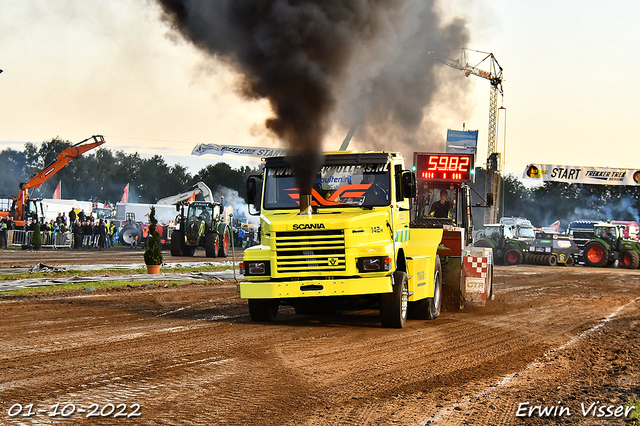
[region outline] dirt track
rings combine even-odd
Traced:
[[[0,298],[0,424],[66,424],[315,425],[552,424],[554,417],[523,418],[515,416],[522,404],[568,407],[572,415],[559,418],[569,424],[625,424],[622,420],[583,417],[580,404],[622,405],[629,395],[639,395],[640,361],[640,270],[519,266],[496,268],[496,299],[486,307],[444,313],[434,321],[409,321],[403,330],[380,329],[377,311],[349,312],[333,317],[298,316],[289,308],[282,308],[276,324],[257,324],[250,322],[245,301],[239,299],[234,281],[168,288],[161,287],[34,299]],[[91,417],[77,411],[67,419],[49,417],[45,411],[28,417],[9,417],[8,412],[17,403],[52,412],[51,405],[87,410],[94,403],[109,410],[108,404],[126,404],[126,414],[140,404],[140,418]],[[113,253],[104,263],[113,263]]]

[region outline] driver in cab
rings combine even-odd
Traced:
[[[388,203],[389,199],[389,195],[388,186],[385,182],[386,175],[366,174],[361,182],[364,184],[370,184],[369,188],[365,191],[365,203],[371,205],[380,205]]]
[[[440,192],[440,200],[435,202],[432,204],[428,214],[431,216],[438,218],[449,218],[450,213],[451,209],[451,202],[447,200],[447,191],[443,189]]]

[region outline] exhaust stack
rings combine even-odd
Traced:
[[[299,215],[306,215],[311,216],[312,212],[312,208],[311,203],[312,198],[311,194],[300,194],[300,211]]]

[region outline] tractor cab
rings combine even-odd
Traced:
[[[622,231],[619,226],[613,225],[609,225],[602,224],[594,226],[594,237],[601,239],[608,242],[612,245],[617,245],[618,239],[622,239]]]

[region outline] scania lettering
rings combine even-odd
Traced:
[[[325,228],[324,224],[319,223],[321,224],[294,224],[293,226],[293,230],[297,230],[316,229],[325,229]]]
[[[264,322],[275,321],[280,304],[292,306],[300,315],[360,309],[379,309],[381,324],[385,327],[402,328],[408,318],[431,319],[438,317],[444,302],[458,308],[463,304],[484,304],[491,293],[492,260],[491,249],[471,248],[471,199],[467,183],[472,177],[473,156],[468,155],[415,153],[414,158],[416,172],[406,169],[401,154],[390,152],[362,152],[325,152],[324,160],[307,194],[301,194],[287,157],[266,158],[264,172],[247,180],[247,197],[251,214],[260,215],[260,244],[246,250],[240,268],[246,280],[239,283],[240,297],[247,299],[252,320]],[[428,208],[446,192],[450,209],[446,217],[433,217]],[[426,179],[430,159],[442,169],[434,180]]]

